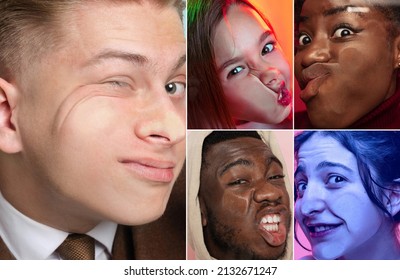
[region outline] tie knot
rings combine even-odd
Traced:
[[[57,248],[56,252],[58,252],[60,256],[63,260],[94,260],[94,254],[95,250],[94,243],[94,239],[88,235],[82,234],[70,234],[58,248]]]

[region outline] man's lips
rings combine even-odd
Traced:
[[[151,181],[158,182],[167,183],[171,182],[174,178],[174,172],[175,165],[172,161],[168,161],[151,159],[140,159],[136,160],[130,159],[125,159],[118,161],[121,163],[131,171],[132,171],[137,175]]]
[[[259,217],[258,228],[261,235],[268,244],[272,246],[279,246],[283,245],[286,241],[287,233],[288,229],[287,228],[287,214],[284,208],[280,207],[276,208],[269,208],[265,210],[260,212],[257,216]]]

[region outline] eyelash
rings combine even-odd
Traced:
[[[128,87],[129,85],[129,84],[125,82],[118,81],[112,80],[114,81],[107,81],[106,84],[108,84],[112,86],[113,87],[117,87],[119,88],[124,87]]]
[[[264,56],[274,51],[276,47],[276,41],[271,41],[267,43],[266,43],[263,48],[261,52],[261,55]],[[265,52],[263,51],[265,51],[267,46],[271,46],[271,50],[270,48],[268,48],[268,52],[263,53]]]

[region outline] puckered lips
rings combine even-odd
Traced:
[[[274,84],[266,85],[270,90],[271,90],[277,94],[277,100],[278,104],[279,104],[286,107],[287,106],[291,104],[291,96],[290,92],[286,87],[286,85],[284,81],[283,81],[278,84],[272,85]]]
[[[161,183],[169,183],[173,181],[174,177],[174,169],[176,165],[173,161],[169,160],[162,159],[146,158],[139,158],[137,159],[121,159],[118,161],[122,164],[130,171],[140,178],[150,181]]]
[[[317,95],[319,88],[324,81],[332,72],[331,68],[331,64],[327,63],[315,63],[301,71],[301,75],[299,79],[299,85],[302,90],[300,94],[300,98],[306,103],[311,99]]]
[[[258,216],[260,216],[258,224],[258,228],[261,235],[268,244],[275,247],[283,245],[286,241],[287,235],[288,230],[287,225],[288,214],[285,207],[276,207],[274,208],[268,208],[262,211]]]

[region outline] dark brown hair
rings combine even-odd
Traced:
[[[217,74],[213,49],[213,40],[216,27],[226,14],[230,6],[235,5],[245,5],[251,8],[257,12],[270,28],[273,31],[272,27],[268,20],[247,0],[188,0],[188,95],[188,128],[235,128],[235,124],[227,106],[222,87]]]

